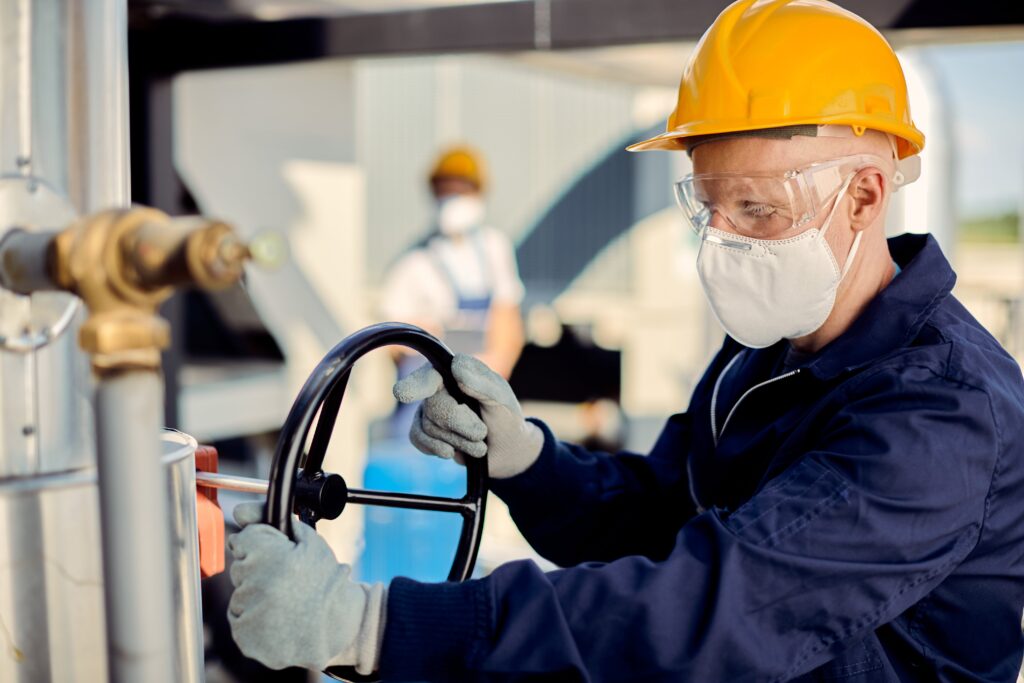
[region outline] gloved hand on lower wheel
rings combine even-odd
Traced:
[[[499,375],[471,355],[457,354],[452,361],[452,373],[460,389],[468,396],[479,401],[481,416],[477,416],[470,408],[457,402],[444,387],[441,375],[427,364],[395,384],[394,393],[397,400],[406,403],[422,400],[410,431],[410,441],[422,452],[445,458],[454,458],[457,451],[472,457],[487,455],[490,477],[497,479],[509,478],[523,472],[535,462],[542,450],[544,437],[538,426],[524,419],[520,405],[508,383]]]
[[[338,563],[326,542],[312,528],[298,521],[294,525],[296,542],[269,525],[261,524],[263,504],[247,503],[235,508],[235,518],[243,530],[229,537],[227,545],[234,557],[229,576],[235,588],[229,603],[228,618],[235,641],[244,654],[275,670],[295,666],[318,670],[331,666],[354,666],[358,672],[368,674],[377,669],[385,612],[385,587],[380,583],[369,585],[352,581],[350,566]]]

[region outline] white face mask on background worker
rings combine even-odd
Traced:
[[[463,235],[479,227],[482,223],[485,209],[484,204],[479,195],[471,194],[456,194],[442,197],[438,200],[436,220],[438,228],[443,235],[448,236]]]
[[[437,229],[443,236],[454,237],[466,234],[482,226],[485,210],[483,195],[486,184],[486,176],[480,154],[471,147],[457,146],[447,150],[438,157],[429,176],[430,185],[437,204],[434,218]]]

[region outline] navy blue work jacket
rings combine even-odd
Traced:
[[[763,350],[746,349],[728,338],[693,394],[689,411],[671,418],[649,456],[595,453],[548,438],[537,462],[520,476],[492,483],[533,547],[564,569],[546,573],[527,561],[504,564],[489,577],[460,584],[425,584],[398,578],[390,586],[381,668],[386,680],[616,682],[765,682],[1014,681],[1021,663],[1024,578],[1024,384],[1019,366],[950,293],[955,276],[932,237],[906,235],[890,241],[890,252],[903,270],[840,338],[791,368],[785,342]]]

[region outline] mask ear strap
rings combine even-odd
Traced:
[[[824,226],[819,234],[819,239],[824,239],[825,234],[831,226],[834,216],[838,209],[840,202],[856,174],[851,174],[842,185],[836,196],[835,201]],[[861,239],[863,235],[863,231],[858,231],[850,251],[844,264],[841,271],[839,282],[842,282],[851,266],[858,250]]]
[[[844,279],[852,264],[857,253],[863,234],[863,230],[858,231],[844,265],[840,277],[840,283]]]

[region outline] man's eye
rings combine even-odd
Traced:
[[[743,210],[747,215],[755,217],[768,217],[774,214],[776,210],[774,206],[767,204],[747,201],[743,203]]]

